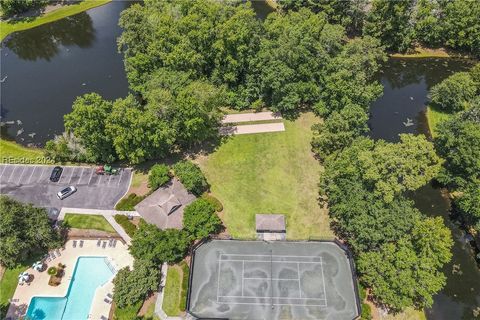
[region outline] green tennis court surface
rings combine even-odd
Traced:
[[[258,319],[337,319],[354,319],[359,312],[351,266],[345,251],[333,242],[277,242],[218,240],[213,240],[202,245],[195,250],[192,279],[189,294],[189,311],[195,316],[201,318]]]

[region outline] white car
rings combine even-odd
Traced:
[[[62,200],[71,195],[77,191],[76,187],[72,186],[70,186],[62,190],[57,193],[57,197],[61,200]]]

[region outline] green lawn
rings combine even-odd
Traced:
[[[431,106],[427,106],[427,113],[426,111],[427,120],[430,132],[433,138],[435,138],[437,134],[436,132],[437,126],[438,128],[439,123],[449,120],[453,115],[454,114],[450,113],[440,110],[437,108]]]
[[[204,158],[199,159],[199,163],[211,186],[212,193],[224,204],[223,220],[229,233],[236,238],[255,238],[255,213],[278,213],[285,214],[287,221],[287,238],[294,239],[334,238],[329,226],[329,219],[326,210],[321,209],[317,201],[319,176],[322,168],[311,152],[310,142],[312,137],[311,126],[320,120],[309,112],[293,122],[285,120],[286,132],[233,136],[213,153]]]
[[[113,228],[103,216],[99,215],[93,215],[78,214],[66,213],[64,221],[68,226],[72,228],[85,229],[91,229],[114,233],[117,231]]]
[[[165,313],[169,316],[178,316],[182,313],[181,306],[182,300],[181,294],[183,279],[183,272],[180,266],[175,265],[168,267],[166,282],[164,292],[164,298],[162,307]]]
[[[26,18],[21,20],[8,22],[4,21],[0,22],[0,40],[2,40],[9,34],[14,32],[28,29],[44,24],[58,20],[63,18],[69,16],[82,12],[95,7],[103,5],[111,1],[112,0],[84,0],[82,2],[70,5],[65,6],[45,14],[38,17],[30,18]]]
[[[8,141],[0,138],[0,162],[3,163],[21,162],[26,163],[44,163],[45,158],[42,149],[24,147],[12,141]]]
[[[32,257],[25,262],[12,269],[6,269],[4,274],[0,282],[0,319],[4,319],[9,305],[9,299],[12,298],[18,284],[18,275],[29,268],[31,264],[36,261],[40,257]]]

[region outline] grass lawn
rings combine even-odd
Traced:
[[[70,5],[67,5],[37,17],[29,18],[21,19],[23,20],[5,22],[5,21],[0,22],[0,40],[2,40],[9,34],[14,32],[28,29],[44,24],[58,20],[63,18],[69,16],[82,12],[95,7],[103,5],[111,1],[112,0],[84,0],[82,2]]]
[[[287,238],[295,239],[333,238],[333,233],[330,229],[328,214],[317,203],[319,178],[322,168],[311,152],[310,142],[312,137],[311,126],[320,120],[308,112],[295,121],[284,120],[286,132],[233,136],[219,147],[216,151],[206,157],[197,159],[211,186],[212,193],[223,203],[224,211],[223,220],[229,233],[236,238],[255,238],[255,213],[278,213],[285,214],[287,221]]]
[[[7,311],[8,311],[9,301],[12,298],[18,284],[18,275],[22,272],[28,269],[39,257],[33,257],[23,263],[14,268],[10,269],[6,269],[0,282],[0,319],[4,319]]]
[[[93,229],[113,233],[117,232],[114,229],[103,216],[99,215],[94,215],[76,214],[68,213],[65,215],[64,222],[67,223],[71,228],[86,229]]]
[[[180,267],[176,266],[169,266],[168,268],[166,282],[165,287],[163,304],[162,306],[165,313],[169,316],[178,316],[181,314],[180,305],[180,294],[182,282],[182,272]]]
[[[44,155],[42,149],[24,147],[12,141],[8,141],[0,138],[0,162],[5,163],[9,163],[23,161],[23,163],[39,163],[45,160]]]
[[[437,126],[438,128],[439,123],[449,120],[454,114],[443,111],[431,106],[427,106],[427,113],[426,111],[427,120],[430,132],[433,138],[435,138],[437,134],[436,132]]]
[[[426,320],[426,318],[425,314],[423,310],[414,310],[416,309],[410,307],[406,309],[402,312],[394,315],[392,314],[388,314],[384,317],[381,319],[388,320]]]
[[[141,307],[143,303],[143,301],[141,301],[132,306],[128,306],[124,308],[115,308],[114,313],[113,319],[116,320],[128,320],[137,319],[137,314]]]

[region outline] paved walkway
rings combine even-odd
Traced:
[[[283,123],[266,123],[264,124],[241,125],[237,126],[230,126],[220,127],[219,131],[221,135],[233,135],[248,134],[261,133],[276,132],[280,132],[285,131],[285,127]]]
[[[248,122],[260,121],[277,120],[282,119],[282,117],[280,113],[267,112],[260,112],[256,113],[250,113],[230,114],[226,115],[222,121],[223,124],[233,123]]]
[[[119,224],[115,221],[114,216],[119,214],[123,215],[140,216],[136,211],[128,211],[106,210],[89,209],[77,208],[69,208],[65,207],[61,209],[61,210],[57,220],[60,221],[64,220],[65,214],[68,213],[80,214],[93,215],[102,215],[112,226],[115,230],[122,238],[126,242],[127,246],[131,244],[131,239],[130,237]]]

